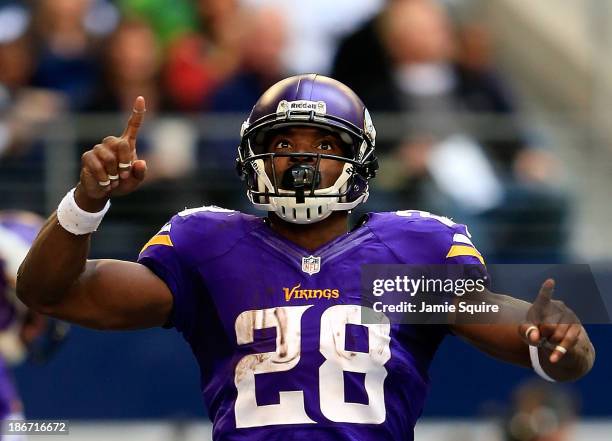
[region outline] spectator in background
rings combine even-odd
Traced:
[[[389,0],[386,7],[380,14],[342,42],[334,63],[333,76],[354,89],[368,104],[374,116],[388,112],[408,114],[408,119],[399,120],[397,136],[378,145],[388,156],[384,169],[396,171],[394,176],[381,179],[379,183],[386,183],[387,197],[395,205],[419,206],[426,210],[447,212],[468,223],[491,242],[478,245],[494,261],[519,258],[552,261],[562,260],[565,237],[566,202],[544,186],[554,170],[550,155],[531,154],[528,138],[517,120],[515,102],[507,86],[492,64],[485,43],[477,47],[466,30],[463,45],[445,10],[434,0]],[[485,114],[503,117],[504,125],[493,129],[504,134],[504,138],[487,136],[468,123],[465,117],[470,114]],[[508,256],[507,249],[522,249],[523,254]]]
[[[503,441],[569,441],[573,439],[572,429],[576,419],[578,407],[576,398],[561,386],[554,384],[544,383],[538,380],[528,382],[522,385],[515,391],[511,408],[502,425]]]
[[[209,108],[213,112],[230,112],[241,113],[250,111],[253,102],[257,101],[258,97],[273,84],[286,76],[286,71],[282,57],[287,37],[286,20],[276,8],[264,7],[249,12],[249,19],[246,23],[240,43],[240,49],[239,56],[240,66],[237,72],[220,85],[211,98]]]
[[[126,20],[121,23],[107,42],[104,63],[104,80],[97,88],[96,98],[89,110],[100,112],[129,112],[135,96],[142,95],[147,97],[147,110],[151,116],[169,109],[168,103],[161,86],[162,50],[155,37],[152,27],[146,21]],[[158,179],[181,178],[190,171],[193,161],[190,151],[192,142],[187,123],[171,122],[163,120],[143,132],[142,148],[140,152],[151,164],[153,170],[148,175],[149,183]],[[170,141],[166,135],[169,128],[176,137],[174,141]]]
[[[477,76],[483,72],[495,72],[495,63],[493,59],[492,39],[489,28],[482,22],[472,19],[462,21],[457,30],[457,41],[458,45],[457,62],[466,75],[473,73]],[[523,143],[516,152],[511,146],[504,152],[503,148],[497,149],[500,158],[506,165],[508,171],[512,170],[517,180],[524,182],[542,183],[554,179],[559,167],[558,160],[548,150],[541,148],[527,148]]]
[[[238,0],[197,0],[197,7],[199,22],[199,29],[177,39],[169,48],[168,57],[165,73],[165,88],[174,108],[181,111],[193,111],[200,110],[210,97],[218,85],[235,73],[239,66],[239,45],[241,33],[245,22]]]
[[[0,87],[0,195],[0,208],[19,208],[39,211],[44,205],[44,176],[43,163],[44,151],[41,139],[44,124],[61,115],[65,109],[66,104],[61,95],[52,91],[31,87],[32,76],[36,65],[36,56],[30,30],[31,16],[27,8],[14,4],[0,8]]]
[[[41,0],[36,4],[34,21],[39,50],[38,61],[33,80],[34,86],[50,89],[63,93],[67,98],[71,110],[77,111],[86,108],[92,98],[98,78],[99,66],[97,62],[94,40],[86,26],[86,21],[93,0]]]
[[[505,85],[490,65],[481,65],[476,69],[466,69],[456,61],[457,55],[456,34],[445,12],[436,2],[428,0],[389,0],[387,7],[381,14],[343,42],[336,57],[333,73],[335,77],[365,94],[365,100],[375,112],[412,112],[425,127],[417,127],[408,135],[413,138],[447,135],[462,130],[458,125],[458,116],[465,112],[490,112],[511,116],[515,113],[514,103]],[[512,150],[521,148],[523,140],[520,133],[515,133],[512,146],[501,149],[500,156],[512,156]],[[366,64],[363,53],[368,54]]]
[[[103,54],[103,76],[100,83],[96,88],[96,94],[87,110],[103,112],[130,111],[134,96],[143,95],[147,96],[148,111],[164,110],[164,100],[160,86],[160,70],[162,62],[162,55],[161,50],[157,43],[153,30],[147,22],[138,20],[128,20],[120,23],[115,31],[106,42]]]
[[[215,91],[206,107],[213,113],[234,114],[238,116],[237,125],[244,119],[244,114],[249,113],[253,105],[265,90],[286,76],[286,70],[282,58],[288,35],[285,17],[274,7],[261,7],[244,11],[249,18],[245,23],[239,46],[239,69]],[[200,143],[198,163],[211,165],[211,169],[201,170],[200,184],[206,191],[206,201],[230,207],[250,210],[250,205],[244,196],[241,183],[235,179],[234,165],[239,140],[233,131],[230,139],[202,139]]]
[[[319,0],[297,1],[275,0],[241,0],[243,4],[254,8],[267,7],[274,8],[283,15],[291,32],[288,32],[283,57],[288,73],[297,74],[308,72],[314,72],[326,75],[329,74],[334,53],[340,38],[351,32],[363,22],[378,12],[384,3],[384,0]]]

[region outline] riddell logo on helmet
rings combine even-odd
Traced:
[[[300,289],[301,285],[299,282],[297,285],[292,288],[283,288],[284,295],[287,302],[293,299],[334,299],[339,297],[339,289]]]
[[[326,114],[326,103],[322,101],[314,101],[304,100],[290,101],[282,100],[278,105],[277,109],[277,113],[285,113],[289,111],[313,111],[317,114],[323,115]]]

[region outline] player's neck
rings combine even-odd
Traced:
[[[311,224],[295,224],[284,221],[272,213],[268,217],[268,224],[274,231],[292,242],[305,249],[312,251],[333,240],[339,236],[347,233],[349,229],[348,224],[348,212],[344,211],[338,211],[332,213],[329,217],[319,222]]]

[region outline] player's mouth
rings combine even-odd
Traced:
[[[305,203],[305,193],[318,188],[321,182],[321,173],[314,166],[306,164],[296,164],[284,172],[281,183],[282,189],[295,191],[296,195],[296,203]]]

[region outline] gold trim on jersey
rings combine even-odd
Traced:
[[[470,246],[464,245],[453,245],[446,256],[448,258],[459,256],[471,256],[476,257],[484,266],[485,262],[481,254],[474,248]]]
[[[141,255],[148,247],[155,245],[161,245],[173,247],[173,244],[169,235],[157,235],[153,237],[152,237],[143,247],[140,252]]]

